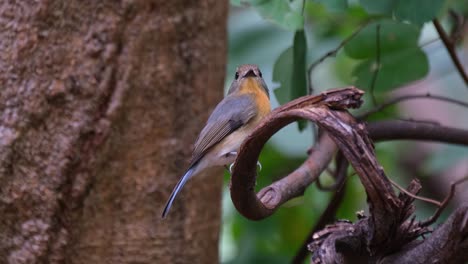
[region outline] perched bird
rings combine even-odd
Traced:
[[[208,168],[215,167],[225,166],[234,162],[240,146],[244,140],[262,119],[266,115],[271,111],[268,89],[262,77],[262,74],[256,65],[245,64],[238,67],[235,74],[235,77],[226,96],[216,107],[208,119],[195,144],[189,168],[185,174],[178,182],[168,200],[162,214],[163,218],[167,215],[177,195],[188,180]]]

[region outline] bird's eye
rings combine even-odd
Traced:
[[[259,73],[259,77],[262,77],[262,74],[260,70],[258,71]]]
[[[237,71],[235,74],[235,79],[236,81],[239,77],[239,73]]]

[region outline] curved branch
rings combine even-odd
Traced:
[[[387,213],[392,212],[398,207],[399,202],[392,188],[381,167],[376,161],[372,146],[366,134],[364,125],[357,123],[348,112],[339,110],[360,105],[361,101],[362,91],[352,88],[327,92],[313,97],[307,96],[291,102],[277,109],[270,114],[243,143],[233,169],[231,181],[231,197],[237,210],[246,217],[253,220],[259,220],[271,215],[284,199],[280,198],[283,193],[273,192],[268,192],[267,198],[259,197],[255,194],[256,163],[261,149],[265,143],[276,131],[290,123],[299,119],[307,119],[313,121],[328,133],[328,134],[339,147],[358,173],[372,204],[371,211],[376,212],[373,220],[382,223],[386,223]],[[375,230],[377,239],[383,239],[386,235],[386,228]]]
[[[280,129],[290,123],[302,118],[307,118],[307,113],[304,109],[315,109],[323,115],[332,111],[328,107],[333,107],[337,109],[342,109],[348,107],[358,107],[361,103],[360,98],[364,92],[351,87],[345,89],[328,91],[319,95],[302,97],[280,107],[276,109],[267,117],[262,122],[256,129],[244,142],[234,165],[231,180],[231,197],[238,211],[248,218],[258,220],[266,217],[272,214],[276,208],[288,199],[301,194],[306,186],[299,179],[311,182],[324,170],[336,149],[331,139],[327,136],[322,136],[317,147],[321,151],[314,151],[309,159],[291,175],[277,182],[272,184],[273,188],[268,187],[261,191],[261,196],[257,197],[255,193],[256,162],[260,153],[262,147],[271,136]],[[293,187],[282,183],[285,182],[292,183]]]
[[[312,152],[304,163],[297,169],[285,177],[264,188],[258,192],[258,196],[265,207],[270,209],[274,209],[289,200],[295,197],[301,196],[309,185],[314,182],[330,162],[337,148],[332,139],[325,133],[320,138],[318,143],[314,147]]]
[[[247,172],[245,165],[240,169],[236,169],[238,164],[244,164],[243,160],[256,161],[263,144],[277,131],[288,124],[300,118],[308,118],[312,117],[304,109],[315,110],[317,114],[323,114],[322,119],[336,118],[336,116],[327,117],[326,115],[336,111],[324,108],[328,99],[328,104],[337,108],[343,108],[338,105],[336,100],[330,100],[336,96],[336,90],[328,93],[313,97],[309,96],[298,99],[279,108],[272,113],[246,141],[249,146],[248,156],[244,157],[244,151],[238,155],[243,157],[236,161],[234,168],[232,181],[235,187],[231,189],[231,195],[238,210],[247,217],[253,219],[262,219],[270,215],[281,205],[292,198],[300,196],[310,184],[316,180],[329,163],[337,148],[332,139],[325,132],[321,137],[306,161],[297,169],[287,176],[262,189],[256,196],[254,190],[255,184],[255,170],[249,172],[247,177],[242,176],[243,180],[237,181],[235,175],[237,171]],[[468,145],[468,131],[460,129],[431,124],[417,122],[393,120],[368,123],[367,128],[370,138],[376,141],[409,139],[416,140],[434,141],[457,144]],[[341,120],[335,120],[331,127],[347,123],[346,119],[353,119],[349,116]],[[343,98],[343,105],[350,104],[354,99],[348,95]],[[341,91],[349,92],[354,88],[348,88]],[[249,190],[249,195],[243,195],[244,190]],[[236,183],[240,185],[240,189],[236,188]]]

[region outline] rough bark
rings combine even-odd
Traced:
[[[0,7],[0,263],[212,263],[218,261],[217,244],[220,214],[220,186],[222,179],[217,172],[210,173],[205,180],[193,180],[183,192],[166,221],[160,219],[161,210],[173,186],[183,172],[191,152],[191,145],[211,109],[222,96],[225,56],[225,21],[228,4],[224,1],[57,1],[1,1]]]

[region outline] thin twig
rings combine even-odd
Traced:
[[[428,198],[416,195],[409,192],[404,188],[400,186],[395,182],[389,178],[389,180],[394,187],[395,187],[402,192],[411,197],[418,200],[433,204],[433,205],[437,206],[441,206],[441,204],[440,202],[433,199]]]
[[[455,193],[455,190],[456,186],[468,180],[468,176],[466,176],[452,183],[450,189],[449,193],[438,207],[438,208],[432,217],[425,221],[420,224],[420,226],[424,227],[428,226],[432,224],[436,221],[453,197]]]
[[[337,167],[335,171],[332,174],[336,182],[329,186],[323,186],[321,182],[320,181],[320,177],[317,178],[316,183],[317,188],[322,191],[334,191],[342,185],[342,182],[346,180],[347,176],[347,169],[349,164],[347,160],[343,157],[343,155],[340,151],[337,155],[336,160]]]
[[[355,31],[349,36],[342,41],[335,49],[329,51],[321,57],[316,60],[316,61],[309,65],[307,72],[307,75],[309,87],[308,94],[311,95],[313,94],[313,87],[311,77],[312,72],[315,67],[329,57],[336,56],[339,50],[340,50],[350,41],[366,27],[370,22],[371,21],[369,21],[362,25]]]
[[[434,19],[433,22],[434,25],[447,50],[457,70],[464,81],[466,86],[468,87],[468,76],[463,67],[456,53],[455,46],[454,44],[445,31],[438,20],[439,19]]]
[[[375,70],[373,75],[372,78],[370,86],[370,92],[373,104],[373,105],[377,105],[377,102],[374,94],[375,86],[379,72],[381,67],[380,60],[380,24],[377,24],[376,29],[376,53]]]
[[[424,94],[405,95],[393,98],[360,115],[359,118],[361,119],[365,119],[369,116],[382,110],[392,105],[399,103],[403,101],[417,99],[429,99],[447,102],[462,106],[468,108],[468,103],[454,99],[442,96],[437,95],[433,95],[429,93]]]

